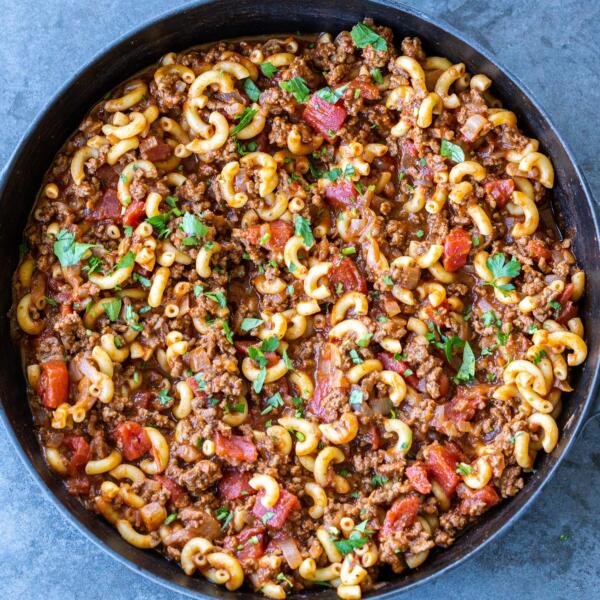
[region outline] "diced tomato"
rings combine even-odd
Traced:
[[[218,457],[236,462],[240,461],[249,462],[255,462],[258,456],[256,447],[252,441],[241,436],[232,435],[228,437],[216,431],[214,442],[215,442],[215,452]]]
[[[419,380],[414,373],[410,373],[412,371],[409,365],[403,361],[397,360],[390,354],[386,352],[379,352],[378,357],[382,364],[384,369],[393,371],[401,375],[410,386],[416,389],[419,384]],[[407,375],[407,371],[411,374]]]
[[[459,476],[456,472],[456,466],[458,461],[458,457],[449,446],[442,446],[437,444],[430,447],[426,465],[429,475],[433,477],[443,489],[447,496],[452,496],[455,492],[457,486],[461,481]]]
[[[293,494],[280,487],[280,495],[277,502],[273,507],[267,508],[262,503],[263,492],[259,492],[256,498],[252,512],[257,517],[267,526],[274,529],[278,529],[282,527],[291,513],[295,511],[300,510],[301,506],[299,499]]]
[[[123,216],[123,221],[124,225],[133,227],[137,227],[142,221],[146,217],[145,208],[145,202],[137,201],[130,204],[127,208]]]
[[[488,384],[480,384],[472,386],[458,386],[454,397],[444,405],[444,415],[446,419],[458,424],[462,422],[468,422],[474,417],[476,410],[485,408],[487,396],[492,386]]]
[[[241,237],[245,239],[252,245],[261,245],[270,250],[277,251],[282,251],[287,241],[292,237],[294,229],[291,223],[281,220],[276,220],[269,223],[264,223],[251,225],[241,231]]]
[[[174,149],[160,138],[154,136],[153,138],[147,139],[146,142],[152,141],[153,145],[147,143],[144,149],[144,153],[146,156],[147,160],[154,162],[160,161],[164,161],[171,157]]]
[[[511,200],[513,191],[514,191],[515,187],[513,179],[502,179],[489,181],[485,185],[485,192],[491,196],[496,202],[499,207],[503,207]]]
[[[372,450],[378,450],[381,446],[381,442],[382,440],[380,431],[376,424],[372,424],[367,433],[367,437],[370,441]]]
[[[399,166],[401,172],[405,171],[414,166],[417,160],[419,155],[418,150],[415,144],[411,140],[407,139],[403,139],[400,146],[401,154],[400,162]]]
[[[133,421],[125,421],[117,426],[115,432],[115,436],[122,446],[124,455],[127,460],[136,460],[151,450],[152,445],[148,436],[142,425]]]
[[[100,181],[103,190],[106,190],[108,188],[116,188],[119,177],[119,174],[113,166],[112,166],[105,163],[96,170],[95,175]]]
[[[60,360],[52,360],[41,364],[41,373],[38,385],[38,394],[41,398],[44,406],[50,409],[56,409],[59,405],[68,401],[69,389],[69,376],[67,367],[65,362]]]
[[[571,319],[577,317],[578,313],[577,306],[570,300],[572,296],[574,288],[574,284],[568,283],[558,300],[561,305],[561,311],[556,321],[564,325]]]
[[[359,89],[360,91],[360,97],[369,100],[377,100],[380,96],[380,90],[376,85],[372,83],[359,78],[357,78],[349,82],[348,89],[354,92],[354,90]]]
[[[90,446],[84,437],[76,435],[69,435],[64,438],[63,443],[71,452],[71,455],[67,467],[67,471],[72,478],[80,472],[90,459],[91,455]]]
[[[501,499],[494,487],[490,483],[484,487],[478,490],[473,491],[465,485],[460,487],[459,494],[462,499],[458,507],[459,512],[464,515],[480,514],[491,507],[499,503]]]
[[[317,94],[313,94],[302,114],[302,118],[330,141],[335,140],[335,135],[342,126],[347,115],[346,109],[338,104],[332,104],[321,98]]]
[[[99,221],[106,220],[119,221],[121,214],[121,204],[118,198],[116,190],[109,188],[104,193],[102,197],[92,210],[87,213],[85,218],[89,221]]]
[[[156,475],[155,479],[160,482],[162,487],[170,493],[170,502],[177,508],[182,508],[188,504],[189,500],[187,492],[183,488],[170,478],[162,475]]]
[[[367,293],[367,282],[352,259],[348,257],[344,257],[335,261],[330,274],[330,281],[335,289],[340,282],[345,292],[354,291],[358,291],[363,293]]]
[[[236,554],[239,560],[248,559],[252,559],[256,560],[260,558],[265,554],[267,538],[265,529],[260,527],[251,528],[245,529],[238,534],[237,539],[238,542]],[[241,545],[242,549],[237,549]]]
[[[421,462],[417,461],[408,467],[405,472],[410,483],[414,490],[422,494],[427,494],[431,492],[431,484],[428,478],[427,470]]]
[[[544,258],[548,260],[552,257],[551,251],[546,247],[544,243],[535,239],[533,239],[528,242],[527,249],[531,257],[537,260]]]
[[[341,210],[357,206],[357,201],[358,193],[352,181],[344,180],[334,182],[328,185],[325,189],[325,200],[330,206]]]
[[[251,477],[250,473],[233,470],[224,473],[218,484],[218,488],[219,496],[225,500],[235,500],[243,496],[256,493],[254,489],[248,484]]]
[[[341,371],[341,357],[339,347],[331,343],[325,343],[319,350],[316,369],[314,374],[315,386],[314,392],[308,404],[308,408],[312,415],[318,419],[326,422],[330,417],[335,418],[328,409],[324,400],[333,390],[338,389],[345,390],[349,388],[349,383],[345,377],[342,369]]]
[[[70,495],[79,496],[83,496],[89,494],[90,489],[91,485],[89,478],[84,474],[78,474],[77,476],[67,479],[66,482],[67,490]]]
[[[470,236],[467,232],[460,228],[455,228],[449,232],[444,244],[444,257],[443,264],[446,271],[455,272],[466,264],[467,259],[472,243]]]
[[[380,538],[391,534],[396,531],[409,527],[414,524],[419,507],[420,501],[418,497],[413,495],[408,495],[395,501],[387,512],[381,529],[379,533]]]

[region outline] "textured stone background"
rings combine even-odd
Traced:
[[[600,598],[600,525],[598,495],[600,484],[600,423],[597,419],[586,428],[568,459],[529,512],[507,534],[449,574],[409,594],[413,600],[502,598],[565,599]],[[523,0],[507,2],[488,2],[484,0],[410,0],[406,2],[443,19],[482,44],[523,81],[545,107],[573,150],[596,196],[600,199],[600,170],[596,168],[600,146],[598,115],[600,75],[600,4],[595,0]],[[105,600],[148,600],[159,597],[177,600],[184,596],[169,592],[120,566],[101,552],[60,516],[25,472],[0,425],[0,596],[7,600]],[[59,86],[106,44],[140,23],[184,2],[159,0],[136,2],[120,0],[0,0],[3,33],[0,39],[0,113],[3,125],[0,143],[0,166],[6,161],[29,122]]]

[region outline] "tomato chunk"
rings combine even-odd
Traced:
[[[450,272],[455,272],[466,264],[467,259],[472,243],[470,236],[467,232],[460,228],[455,228],[447,235],[444,245],[444,257],[443,264],[445,269]]]
[[[421,462],[417,461],[408,467],[405,472],[410,483],[414,490],[422,494],[427,494],[431,492],[431,484],[428,478],[427,470]]]
[[[462,499],[458,507],[459,512],[464,515],[476,515],[480,514],[491,507],[499,503],[501,499],[494,487],[490,483],[483,488],[474,491],[466,486],[460,486],[459,493]]]
[[[360,90],[360,97],[369,100],[374,100],[380,98],[380,91],[378,87],[374,84],[368,81],[358,78],[356,78],[349,83],[348,88],[349,90],[353,91],[357,89]]]
[[[137,227],[142,221],[146,216],[145,209],[145,202],[136,201],[129,205],[126,210],[123,217],[123,221],[124,225],[133,227]]]
[[[414,388],[418,388],[419,380],[414,373],[411,373],[412,370],[408,364],[403,361],[397,360],[387,352],[380,352],[378,357],[385,369],[394,371],[402,376],[409,385]],[[411,374],[406,375],[407,372]]]
[[[577,306],[570,300],[572,296],[574,288],[573,283],[568,283],[558,300],[562,307],[558,317],[555,319],[564,326],[570,319],[577,317],[578,313]]]
[[[178,484],[170,478],[162,475],[156,475],[154,479],[160,482],[162,487],[170,493],[170,502],[177,508],[183,508],[188,504],[189,500],[187,492]]]
[[[228,437],[218,432],[215,435],[215,452],[217,456],[226,460],[235,462],[239,461],[250,462],[255,462],[258,456],[256,447],[252,441],[240,436],[232,435]]]
[[[498,206],[503,207],[510,201],[515,187],[513,179],[501,179],[489,181],[485,185],[485,192],[491,196],[496,202]]]
[[[261,527],[255,527],[242,530],[237,537],[238,543],[236,546],[236,554],[240,560],[247,559],[252,559],[256,560],[260,558],[265,554],[267,542],[266,530]],[[237,549],[241,546],[241,549]]]
[[[380,537],[389,535],[395,531],[401,530],[414,524],[420,503],[419,497],[410,495],[396,500],[387,512],[381,529],[379,533]]]
[[[77,475],[85,466],[90,459],[91,455],[89,444],[83,436],[71,435],[64,438],[63,444],[72,452],[67,467],[67,471],[72,478]]]
[[[335,289],[340,282],[345,292],[354,291],[359,291],[363,293],[367,293],[367,282],[352,259],[348,257],[345,257],[334,262],[330,275],[330,281]]]
[[[270,250],[277,251],[282,251],[287,241],[292,237],[294,229],[290,223],[282,220],[277,220],[272,222],[251,225],[241,231],[241,237],[245,239],[252,245],[260,245]]]
[[[116,190],[112,188],[108,188],[104,193],[99,202],[86,215],[86,220],[91,221],[113,220],[117,221],[120,219],[121,211],[121,204],[118,198]]]
[[[537,260],[544,258],[548,260],[552,258],[551,251],[546,247],[544,243],[535,239],[533,239],[528,242],[527,249],[531,257]]]
[[[459,476],[456,472],[458,457],[452,448],[435,444],[429,448],[429,453],[427,457],[427,470],[430,476],[434,478],[442,488],[447,496],[452,496],[461,480]]]
[[[357,200],[358,194],[353,183],[347,180],[333,182],[325,188],[325,200],[331,207],[343,210],[357,205]]]
[[[152,447],[150,440],[145,430],[139,423],[132,421],[125,421],[117,426],[115,432],[115,436],[122,446],[124,455],[127,460],[135,460],[139,458],[149,451]]]
[[[38,385],[38,394],[41,398],[44,406],[50,409],[56,409],[59,405],[68,401],[69,389],[69,376],[66,363],[60,360],[52,360],[41,364],[41,373]]]
[[[317,94],[313,94],[302,114],[302,118],[330,141],[334,141],[335,135],[343,124],[348,112],[344,107],[337,104],[332,104],[321,98]]]
[[[252,513],[257,517],[267,526],[274,529],[278,529],[282,527],[291,513],[295,511],[300,510],[301,506],[299,499],[293,494],[282,488],[281,487],[279,499],[273,507],[265,507],[262,503],[263,492],[259,492],[256,498]]]
[[[254,489],[248,484],[251,477],[250,473],[233,470],[224,473],[218,484],[218,488],[219,496],[225,500],[235,500],[243,496],[256,493]]]

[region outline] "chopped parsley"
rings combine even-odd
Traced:
[[[465,157],[463,149],[458,145],[442,138],[440,150],[440,155],[453,161],[453,162],[460,163],[464,161]]]
[[[233,343],[233,332],[228,322],[229,321],[224,320],[222,323],[222,330],[226,339],[229,343]]]
[[[117,321],[122,307],[122,300],[119,298],[113,298],[108,302],[103,304],[103,308],[110,321],[113,322]]]
[[[415,234],[418,237],[416,238],[420,238],[424,237],[425,233],[424,230],[420,229],[416,231]]]
[[[458,463],[456,470],[456,473],[462,475],[468,475],[472,474],[473,470],[473,469],[470,465],[460,462],[462,463]]]
[[[159,239],[163,239],[167,238],[171,234],[171,230],[166,226],[171,217],[172,211],[167,211],[167,212],[156,215],[146,219],[146,222],[150,224],[158,235]]]
[[[258,147],[257,143],[253,141],[249,142],[245,145],[236,138],[235,137],[234,141],[236,145],[236,150],[240,156],[244,156],[250,152],[256,151]]]
[[[340,100],[348,86],[348,84],[340,87],[335,90],[328,86],[317,91],[316,95],[329,103],[334,104]]]
[[[549,302],[549,306],[554,310],[554,316],[557,317],[559,316],[561,311],[562,311],[562,304],[556,300],[553,300]]]
[[[204,292],[204,296],[212,300],[218,304],[220,308],[225,308],[227,305],[227,300],[223,292]]]
[[[372,337],[372,334],[368,334],[358,340],[357,343],[358,346],[363,348],[369,346],[370,341]]]
[[[142,286],[147,288],[151,287],[151,281],[147,278],[143,276],[136,272],[134,272],[133,275],[133,280],[139,282]]]
[[[363,394],[362,390],[358,388],[354,388],[351,392],[349,398],[349,403],[352,405],[362,405],[363,399]]]
[[[248,318],[248,317],[243,319],[241,326],[242,331],[247,332],[259,326],[264,322],[262,319],[254,318]]]
[[[75,235],[67,230],[63,229],[58,232],[53,247],[54,252],[58,259],[62,267],[67,267],[78,263],[89,249],[96,246],[93,244],[80,243],[75,241]]]
[[[258,102],[260,94],[260,90],[252,80],[251,78],[245,78],[243,85],[244,90],[248,96],[253,102]]]
[[[231,521],[233,517],[233,513],[230,510],[223,506],[221,506],[215,511],[215,516],[218,521],[222,521],[221,530],[224,530]]]
[[[388,47],[385,39],[374,31],[364,23],[358,23],[351,29],[351,36],[354,43],[358,48],[365,48],[366,46],[370,46],[377,51],[386,51]]]
[[[344,556],[351,553],[353,550],[361,548],[369,542],[369,538],[374,532],[366,528],[367,521],[364,521],[357,525],[346,539],[335,540],[334,543],[336,547],[340,552]]]
[[[185,239],[191,238],[195,242],[196,238],[205,236],[208,232],[208,227],[191,213],[185,212],[179,228],[189,237]],[[184,245],[195,245],[195,243],[187,243],[184,239]]]
[[[295,231],[295,235],[300,236],[303,241],[305,246],[309,247],[313,245],[315,241],[309,220],[299,215],[295,215],[294,219]]]
[[[475,356],[469,342],[464,342],[463,355],[462,363],[455,377],[455,382],[469,382],[473,380],[475,375]]]
[[[536,365],[540,363],[542,359],[546,357],[547,355],[546,350],[542,349],[534,355],[532,359],[532,362]]]
[[[165,525],[169,525],[170,524],[176,520],[178,515],[177,512],[175,512],[170,514],[165,518],[164,523]]]
[[[88,276],[95,272],[100,272],[103,263],[102,259],[96,256],[92,255],[88,260],[87,265],[83,266],[83,270],[87,272]]]
[[[162,389],[158,392],[157,396],[160,403],[160,404],[165,405],[169,403],[173,399],[169,394],[167,389]]]
[[[389,275],[385,275],[383,278],[383,282],[385,285],[392,286],[394,285],[394,281],[393,280]]]
[[[375,83],[379,84],[383,84],[384,82],[383,76],[380,69],[379,68],[375,68],[370,71],[371,76]]]
[[[234,127],[230,134],[231,137],[234,137],[246,127],[248,126],[259,110],[247,107],[240,115],[236,116],[236,120],[239,120],[238,124]]]
[[[269,511],[265,513],[261,518],[262,523],[265,525],[275,516],[275,513],[271,511]]]
[[[371,478],[371,482],[373,486],[374,487],[383,487],[390,480],[385,476],[378,473],[377,473]]]
[[[260,69],[264,76],[270,79],[271,78],[276,74],[278,70],[272,63],[268,62],[265,62],[260,64]]]
[[[261,412],[261,415],[265,415],[271,413],[275,409],[282,407],[284,404],[283,399],[280,392],[277,392],[266,400],[267,407]]]
[[[505,253],[497,253],[487,259],[486,264],[494,278],[492,282],[485,282],[485,285],[490,285],[504,293],[514,290],[515,286],[511,283],[498,284],[497,280],[501,278],[512,278],[518,276],[521,270],[521,263],[513,257],[507,263]]]
[[[349,351],[349,355],[353,363],[356,365],[363,364],[364,360],[357,350],[353,349]]]
[[[432,345],[438,349],[443,351],[448,362],[450,363],[452,359],[454,348],[462,349],[465,343],[460,337],[456,336],[448,337],[442,334],[439,327],[430,322],[428,326],[429,330],[425,337]]]
[[[341,254],[345,256],[348,256],[356,254],[356,248],[353,246],[349,246],[341,249]]]
[[[306,102],[310,94],[310,89],[309,89],[306,81],[301,77],[294,77],[292,80],[278,82],[281,89],[293,95],[297,102],[302,103]]]

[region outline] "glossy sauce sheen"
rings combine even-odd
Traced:
[[[53,162],[25,232],[26,247],[14,282],[14,327],[27,369],[32,410],[47,461],[85,505],[113,523],[126,540],[141,548],[153,548],[232,591],[245,584],[276,599],[317,583],[336,587],[341,598],[358,598],[373,586],[382,567],[398,573],[421,565],[432,548],[452,545],[460,530],[521,488],[538,452],[554,449],[563,392],[569,392],[568,369],[583,362],[586,351],[576,305],[585,284],[566,239],[560,240],[541,213],[554,177],[551,163],[488,91],[490,81],[438,57],[426,57],[418,38],[405,38],[396,49],[390,30],[367,22],[335,36],[234,40],[170,55],[96,105]]]

